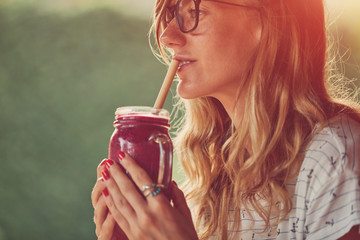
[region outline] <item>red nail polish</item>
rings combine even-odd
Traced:
[[[114,164],[114,163],[111,159],[107,159],[106,161],[106,165],[109,169],[110,167],[110,166]]]
[[[108,188],[106,188],[102,190],[103,195],[106,197],[110,194],[109,193],[107,189]]]
[[[100,166],[102,166],[106,164],[107,159],[106,159],[102,160],[102,162],[100,164]]]
[[[178,187],[177,183],[173,180],[172,179],[173,184],[177,187]]]
[[[106,181],[107,180],[110,178],[110,174],[108,170],[106,169],[102,171],[102,175]]]
[[[110,210],[108,210],[109,214],[111,215],[112,214]]]
[[[121,160],[125,157],[125,153],[124,153],[120,151],[118,154],[119,159]]]

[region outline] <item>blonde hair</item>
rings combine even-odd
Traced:
[[[327,56],[326,28],[324,18],[324,8],[322,0],[263,0],[261,10],[263,29],[260,44],[252,65],[249,69],[245,78],[238,81],[246,81],[247,91],[245,102],[236,102],[244,105],[244,112],[242,116],[241,127],[235,128],[230,118],[219,101],[211,97],[204,97],[188,100],[180,99],[178,104],[185,108],[180,128],[174,141],[175,148],[187,176],[185,186],[187,190],[187,198],[196,208],[196,224],[200,239],[206,239],[214,233],[221,239],[229,239],[228,227],[229,209],[235,210],[235,218],[240,225],[240,211],[242,207],[246,209],[253,208],[265,222],[267,231],[270,227],[270,214],[277,213],[278,221],[284,218],[292,208],[291,197],[286,188],[286,183],[297,174],[303,158],[303,151],[312,135],[315,124],[325,124],[327,119],[341,112],[346,112],[360,121],[356,103],[349,101],[345,104],[331,96],[327,91],[330,68],[326,61]],[[166,53],[159,41],[159,36],[166,27],[161,19],[168,0],[158,0],[155,7],[155,17],[152,29],[162,55],[166,60]],[[267,204],[258,203],[262,198]],[[239,227],[235,223],[234,228]]]

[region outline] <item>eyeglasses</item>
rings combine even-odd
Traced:
[[[177,23],[180,29],[183,33],[188,33],[193,31],[197,28],[199,21],[199,16],[200,12],[199,8],[201,0],[178,0],[176,4],[172,6],[168,6],[163,16],[163,21],[168,24],[176,17]],[[221,1],[213,0],[205,0],[208,1],[213,1],[219,3],[235,6],[249,8],[258,9],[259,7],[254,6],[250,6],[239,4]]]

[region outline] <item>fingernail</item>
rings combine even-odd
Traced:
[[[118,154],[119,159],[121,160],[125,157],[125,153],[124,153],[120,151]]]
[[[110,210],[108,210],[109,214],[111,215],[112,214]]]
[[[106,188],[102,190],[103,195],[106,197],[110,194],[109,193],[107,189],[108,188]]]
[[[178,187],[177,183],[173,180],[172,179],[173,184],[177,187]]]
[[[110,178],[110,174],[108,170],[106,169],[102,171],[102,175],[106,181],[107,180]]]
[[[111,159],[108,159],[107,158],[106,163],[107,168],[111,168],[109,167],[115,163],[111,160]]]
[[[100,162],[100,166],[102,166],[106,164],[107,159],[103,159],[101,163]]]

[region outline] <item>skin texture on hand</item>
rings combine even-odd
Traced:
[[[139,190],[145,185],[151,185],[152,181],[146,172],[141,168],[137,164],[130,156],[126,155],[121,161],[121,166],[110,160],[101,162],[97,170],[99,180],[97,182],[92,193],[92,200],[94,208],[94,219],[96,226],[96,234],[99,239],[194,239],[198,239],[192,220],[190,211],[187,205],[182,191],[173,183],[169,186],[172,203],[162,192],[155,196],[148,196],[145,198]],[[132,177],[133,181],[129,178],[124,170],[125,168]]]
[[[102,176],[102,172],[107,168],[105,164],[107,159],[104,159],[99,165],[97,169],[97,175],[98,179],[93,189],[91,196],[92,202],[94,209],[94,220],[96,227],[95,233],[98,239],[117,240],[125,240],[129,239],[126,236],[117,224],[108,209],[105,202],[104,195],[103,197],[102,192],[105,188],[104,179]]]

